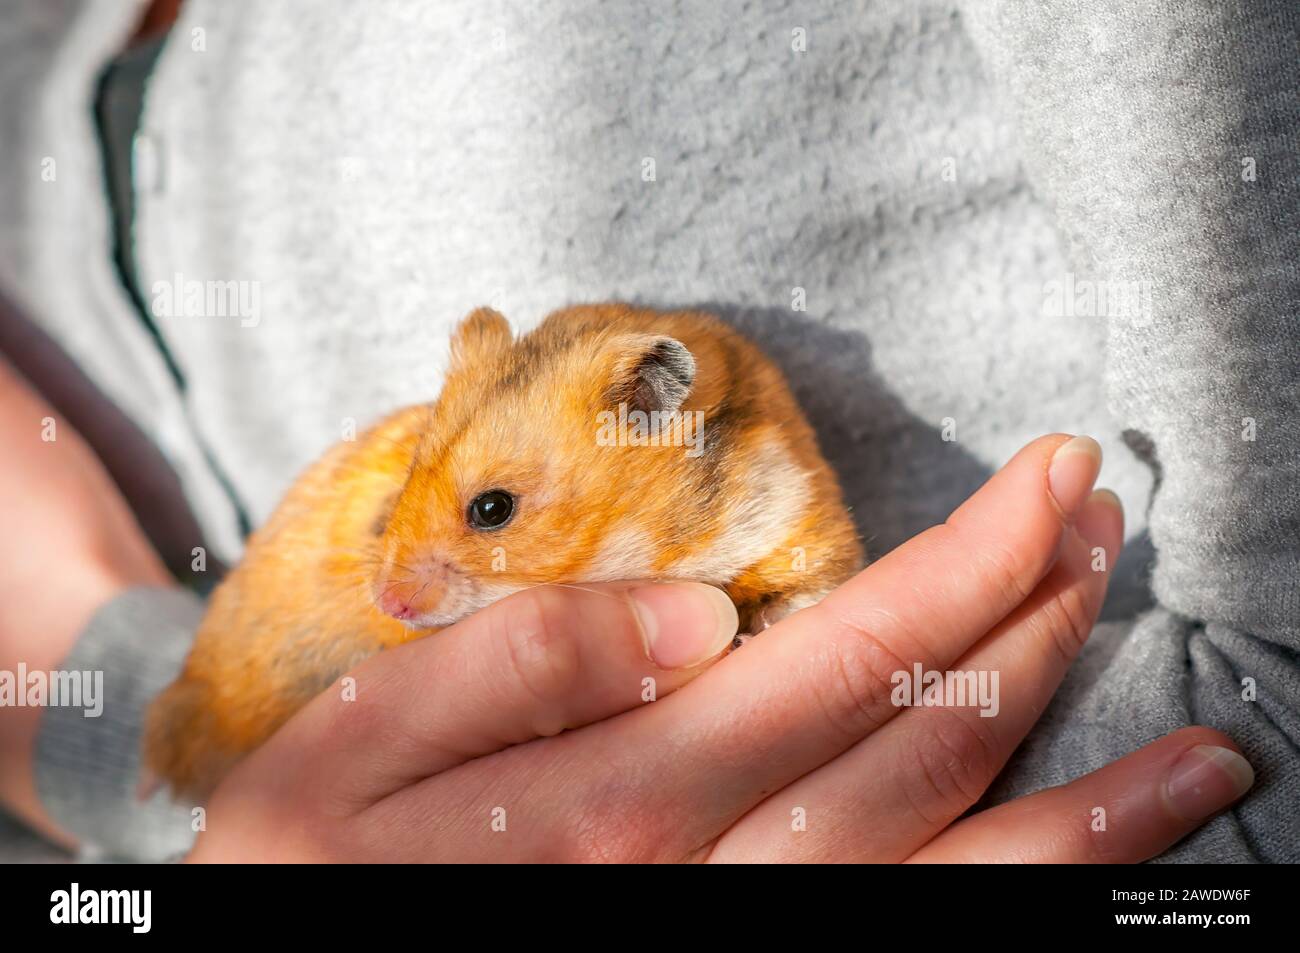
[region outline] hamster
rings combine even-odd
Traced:
[[[661,313],[621,304],[578,306],[555,312],[531,332],[515,339],[505,317],[487,308],[472,312],[455,330],[444,388],[434,403],[399,410],[352,441],[338,443],[296,481],[267,523],[250,538],[244,559],[216,589],[181,674],[151,705],[145,731],[145,769],[179,796],[201,801],[239,758],[265,741],[292,714],[363,659],[387,647],[429,635],[510,594],[537,584],[685,578],[720,586],[738,607],[742,633],[750,634],[817,600],[861,568],[863,552],[838,484],[780,371],[751,342],[712,316],[696,312]]]

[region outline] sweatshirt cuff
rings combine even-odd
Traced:
[[[89,679],[102,680],[102,701],[93,708],[54,705],[44,710],[36,743],[34,771],[38,796],[51,819],[78,838],[87,856],[152,861],[169,860],[188,851],[194,839],[192,809],[173,802],[168,791],[160,790],[144,801],[137,799],[144,717],[148,704],[178,675],[204,611],[204,602],[191,592],[177,588],[141,588],[129,590],[106,604],[95,614],[60,667],[63,672],[90,672]]]

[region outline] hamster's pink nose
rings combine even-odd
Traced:
[[[380,611],[400,621],[418,624],[420,619],[437,609],[446,592],[446,579],[426,571],[420,576],[413,578],[379,580],[375,585],[374,594],[375,603]]]
[[[378,605],[382,612],[399,620],[409,619],[413,614],[410,602],[400,586],[394,586],[389,588],[379,596]]]

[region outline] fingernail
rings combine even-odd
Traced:
[[[1100,445],[1091,437],[1076,436],[1059,447],[1052,458],[1048,471],[1049,489],[1058,506],[1067,518],[1073,517],[1083,505],[1091,491],[1101,466],[1102,454]]]
[[[1254,774],[1252,767],[1239,753],[1227,748],[1200,744],[1186,751],[1172,767],[1166,786],[1168,802],[1177,815],[1191,821],[1199,821],[1227,807],[1249,790],[1253,784]]]
[[[738,627],[737,610],[725,593],[714,587],[698,583],[680,582],[633,588],[629,594],[641,624],[647,656],[662,669],[690,668],[720,654],[732,642]]]
[[[1124,516],[1122,502],[1112,490],[1102,488],[1094,491],[1082,507],[1075,521],[1075,529],[1088,544],[1104,548],[1109,556],[1116,555],[1124,540]]]

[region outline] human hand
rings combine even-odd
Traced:
[[[1095,621],[1122,538],[1122,515],[1113,494],[1090,492],[1101,460],[1094,442],[1055,435],[1031,443],[948,520],[893,551],[816,605],[779,623],[720,664],[705,668],[734,633],[735,618],[705,586],[538,588],[509,598],[435,636],[383,653],[356,669],[356,701],[345,702],[337,687],[322,694],[233,772],[216,793],[192,860],[1008,860],[1140,860],[1159,852],[1245,792],[1250,769],[1223,737],[1206,729],[1185,729],[1078,781],[954,822],[978,800],[1041,712]],[[984,719],[974,707],[898,707],[892,699],[896,673],[910,673],[916,663],[925,670],[999,673],[998,714]],[[1108,811],[1106,832],[1092,831],[1093,807]],[[654,679],[657,701],[642,703],[646,678]]]

